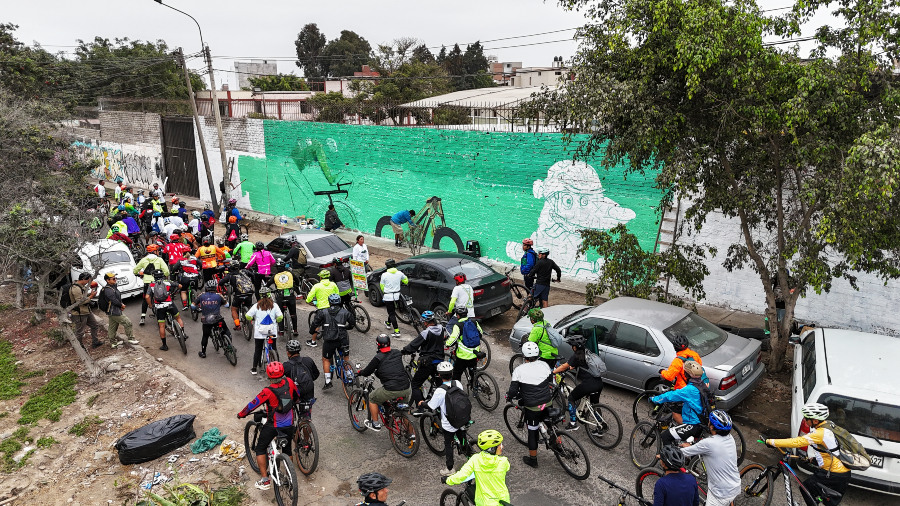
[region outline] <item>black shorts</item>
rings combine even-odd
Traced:
[[[253,294],[252,293],[248,294],[233,294],[232,299],[232,306],[237,307],[244,305],[249,309],[253,305],[252,300]]]
[[[179,311],[174,305],[174,303],[169,303],[169,306],[162,308],[156,308],[156,317],[158,322],[166,322],[166,314],[172,314],[173,319],[179,315]]]
[[[199,275],[195,275],[190,277],[183,275],[179,277],[179,283],[181,286],[180,291],[186,291],[191,283],[196,283],[198,286],[200,277]]]
[[[533,296],[537,299],[544,301],[548,301],[549,295],[550,287],[545,285],[539,285],[535,284],[534,289]]]
[[[294,426],[284,427],[277,429],[271,423],[267,423],[260,429],[256,444],[253,450],[258,455],[266,455],[269,445],[277,435],[279,430],[291,440],[293,439],[295,428]],[[291,444],[288,444],[280,450],[285,454],[289,456],[291,455]]]
[[[341,340],[328,341],[324,341],[322,351],[322,357],[329,360],[333,359],[337,350],[342,347],[346,348],[346,350],[349,350],[349,338],[345,338]],[[343,353],[346,357],[347,352]]]

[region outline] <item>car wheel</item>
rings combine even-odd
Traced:
[[[369,285],[368,296],[369,300],[372,305],[376,307],[380,307],[383,305],[382,296],[379,288],[374,285]]]
[[[445,305],[438,303],[433,307],[432,311],[433,311],[438,322],[442,325],[446,325],[449,317],[447,313],[447,308]]]

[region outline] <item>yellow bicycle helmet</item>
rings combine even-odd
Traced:
[[[330,278],[330,271],[326,269],[321,269],[318,274],[319,278],[322,279],[326,279]]]
[[[499,446],[503,440],[502,434],[495,430],[490,429],[482,432],[478,435],[477,444],[483,450],[485,450]]]

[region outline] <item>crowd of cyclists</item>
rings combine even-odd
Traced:
[[[284,409],[286,403],[309,403],[315,396],[315,382],[324,374],[323,391],[333,387],[335,353],[343,352],[347,361],[354,318],[350,304],[354,293],[348,268],[339,261],[318,272],[319,281],[307,292],[305,302],[315,305],[306,346],[315,349],[322,340],[321,372],[313,359],[302,356],[296,307],[299,283],[306,274],[304,250],[295,241],[284,260],[276,260],[262,242],[252,243],[240,227],[242,217],[233,198],[224,212],[228,222],[220,236],[215,231],[216,220],[211,209],[189,212],[176,196],[168,202],[157,184],[147,195],[118,183],[108,218],[108,239],[121,241],[134,249],[139,241],[146,244],[133,272],[144,278],[144,293],[139,324],[144,326],[148,308],[154,308],[163,352],[168,350],[165,324],[167,314],[183,329],[182,311],[196,311],[203,317],[200,357],[204,359],[212,328],[225,320],[220,310],[229,308],[235,331],[250,325],[255,344],[251,375],[263,367],[270,383],[238,413],[239,419],[265,405],[267,421],[254,448],[262,478],[254,486],[265,491],[273,486],[266,468],[266,448],[279,433],[293,438],[293,411]],[[420,315],[423,330],[403,347],[391,346],[400,333],[396,312],[402,302],[401,289],[409,281],[390,259],[380,285],[387,310],[386,332],[376,337],[374,353],[366,366],[354,371],[357,378],[375,375],[381,386],[369,394],[367,429],[381,431],[379,407],[391,401],[408,403],[414,417],[439,414],[445,450],[441,481],[451,486],[475,479],[475,506],[509,505],[510,497],[505,478],[512,466],[504,454],[503,435],[495,429],[482,430],[477,437],[477,451],[457,468],[452,445],[459,431],[468,423],[465,386],[459,381],[467,370],[474,371],[483,355],[480,345],[484,332],[474,314],[474,293],[464,274],[457,274],[446,317],[427,310]],[[684,469],[688,458],[702,455],[707,477],[705,500],[708,506],[728,506],[742,493],[732,418],[709,404],[709,383],[700,358],[684,335],[671,337],[677,356],[668,368],[658,371],[672,388],[649,399],[652,404],[673,406],[674,423],[661,436],[659,459],[664,473],[654,486],[654,506],[697,506],[701,500],[696,478]],[[597,405],[604,387],[605,363],[580,334],[568,336],[564,342],[574,350],[570,358],[562,362],[552,327],[539,306],[527,312],[532,328],[520,349],[525,361],[513,370],[505,397],[523,410],[527,435],[527,452],[521,457],[524,464],[537,469],[540,434],[552,411],[551,398],[562,374],[574,371],[579,384],[568,394],[566,431],[577,431],[576,407],[585,396]],[[807,447],[808,458],[819,470],[804,484],[811,490],[823,485],[843,495],[849,483],[850,471],[832,454],[838,444],[827,425],[828,407],[810,403],[802,408],[803,419],[814,431],[802,438],[765,440],[768,446],[787,448]],[[547,307],[551,272],[560,272],[546,248],[535,248],[531,239],[524,239],[520,270],[529,288],[540,289],[541,307]],[[391,479],[376,472],[360,475],[357,484],[365,505],[385,505]],[[261,360],[265,341],[284,335],[289,358],[283,362]],[[361,235],[354,248],[353,258],[368,263],[369,254]],[[410,376],[405,356],[417,356],[415,373]],[[101,200],[107,198],[103,180],[94,188]],[[838,506],[841,497],[826,499],[827,506]],[[115,279],[105,279],[115,288]]]

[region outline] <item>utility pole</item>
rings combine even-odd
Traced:
[[[221,208],[224,209],[230,194],[231,182],[230,184],[231,176],[227,161],[221,118],[214,77],[214,73],[209,45],[204,48],[204,53],[208,66],[214,112],[220,146],[221,161],[223,176],[223,186],[224,190],[221,199]],[[211,194],[215,214],[220,217],[220,209],[215,200],[215,195]]]
[[[213,181],[205,142],[196,104],[189,73],[184,57],[183,49],[179,48],[176,53],[179,63],[183,69],[189,93],[189,98],[197,131],[207,178],[209,189],[213,203],[214,211],[218,216],[218,205],[216,201]]]

